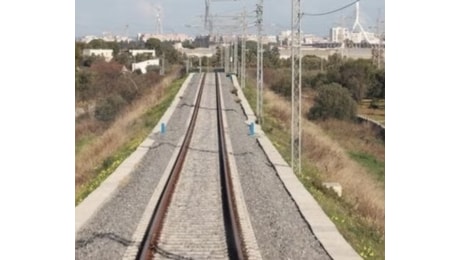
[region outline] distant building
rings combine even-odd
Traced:
[[[348,28],[342,27],[334,27],[330,29],[330,41],[336,43],[340,43],[344,41],[346,39],[350,39],[351,37]]]
[[[104,61],[109,62],[113,57],[113,50],[111,49],[84,49],[83,52],[83,56],[90,56],[94,55],[97,56],[101,56],[106,60]]]
[[[359,32],[357,33],[351,33],[351,41],[354,43],[361,43],[362,41],[366,41],[366,35],[368,40],[370,44],[378,44],[379,40],[374,33],[368,32],[363,32],[365,33]]]
[[[207,57],[209,58],[213,56],[216,52],[216,51],[215,47],[212,47],[208,48],[198,48],[190,49],[184,48],[180,50],[180,51],[188,57],[194,57],[192,56],[199,57]]]
[[[141,41],[146,42],[148,39],[153,38],[159,39],[161,41],[168,41],[181,42],[187,40],[193,40],[193,38],[185,34],[176,34],[178,33],[172,34],[147,34],[149,33],[143,34],[139,33],[138,36],[138,40]]]
[[[124,41],[129,42],[132,40],[128,37],[124,36],[120,36],[116,35],[114,36],[110,34],[104,33],[102,37],[98,36],[91,35],[83,36],[79,41],[81,42],[88,43],[92,41],[93,40],[98,40],[96,39],[102,40],[108,42],[119,42]]]
[[[334,43],[341,43],[345,41],[345,40],[349,40],[354,43],[358,44],[364,41],[369,41],[370,44],[377,44],[379,41],[378,37],[376,37],[374,33],[370,32],[351,32],[348,28],[342,27],[334,27],[330,29],[330,41]]]
[[[372,48],[321,48],[302,46],[300,55],[303,56],[307,55],[316,56],[327,60],[331,55],[336,54],[342,55],[352,59],[357,59],[361,58],[364,59],[368,59],[372,58]],[[291,52],[290,48],[279,48],[280,55],[280,59],[289,59],[291,56]]]
[[[99,37],[91,35],[87,35],[89,36],[85,36],[80,39],[81,42],[88,43],[92,41],[92,40],[99,39]]]
[[[278,41],[277,36],[275,35],[263,35],[262,38],[262,44],[267,45],[265,44],[275,43],[275,45]],[[249,41],[253,41],[257,42],[258,40],[258,35],[256,34],[250,34],[246,36],[246,40]]]
[[[182,51],[183,48],[184,50],[182,43],[183,42],[178,42],[180,43],[176,43],[173,45],[174,49],[175,49],[180,52]]]
[[[129,50],[129,51],[133,57],[134,56],[135,56],[139,54],[150,53],[154,58],[156,55],[156,54],[155,50],[143,49],[133,49]]]
[[[262,37],[263,39],[263,43],[265,44],[269,44],[271,43],[276,44],[277,42],[277,36],[275,35],[267,35]]]
[[[302,44],[310,45],[320,43],[324,43],[329,41],[323,37],[318,36],[311,34],[304,34]]]
[[[132,63],[132,71],[134,71],[138,69],[144,74],[147,72],[147,67],[150,66],[158,66],[160,65],[159,60],[158,58],[154,58],[156,59],[152,59],[144,61],[137,63]]]

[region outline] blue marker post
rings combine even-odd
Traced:
[[[251,122],[250,126],[249,124],[249,132],[250,136],[254,136],[254,122]]]
[[[161,123],[161,134],[164,134],[166,131],[166,125],[163,123]]]

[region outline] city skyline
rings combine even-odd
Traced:
[[[81,37],[87,35],[101,35],[106,32],[116,35],[128,34],[131,38],[139,33],[154,33],[156,29],[157,6],[161,8],[163,33],[184,33],[192,36],[206,33],[203,27],[205,0],[197,0],[184,2],[179,0],[160,1],[156,0],[136,0],[132,1],[124,0],[80,0],[75,2],[75,37]],[[354,18],[354,5],[333,14],[321,16],[302,16],[302,31],[321,36],[327,36],[331,27],[346,25],[350,26]],[[291,1],[286,1],[282,5],[279,1],[271,0],[264,0],[264,34],[277,34],[281,31],[290,30],[291,14]],[[210,15],[235,15],[243,12],[245,5],[248,15],[254,15],[257,0],[215,2],[211,1]],[[380,20],[384,21],[385,10],[384,5],[384,0],[360,0],[361,20],[370,31],[375,30],[376,22],[380,11]],[[320,13],[330,11],[354,2],[349,0],[312,0],[307,3],[302,0],[302,10],[306,13]],[[248,17],[248,21],[255,20]],[[249,33],[256,31],[250,29]]]

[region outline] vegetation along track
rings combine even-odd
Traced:
[[[211,80],[205,81],[213,75],[209,73],[202,77],[196,103],[185,138],[166,186],[152,218],[141,249],[137,259],[245,259],[246,257],[235,205],[225,142],[221,103],[220,84],[219,76],[215,72],[215,85]]]

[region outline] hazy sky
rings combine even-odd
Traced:
[[[133,36],[138,33],[155,32],[156,16],[155,6],[161,6],[163,29],[164,33],[186,33],[191,35],[204,34],[204,30],[199,28],[202,24],[205,7],[205,0],[75,0],[75,32],[77,37],[87,35],[100,35],[104,32],[109,32],[115,34],[123,34],[128,24],[128,35]],[[276,34],[280,31],[290,29],[291,19],[291,0],[264,0],[264,32],[268,34]],[[342,24],[352,24],[356,7],[352,6],[339,12],[323,16],[303,16],[302,21],[302,31],[319,35],[326,36],[330,27]],[[255,6],[258,0],[221,1],[211,2],[210,13],[217,15],[234,15],[242,12],[245,5],[248,14],[255,15]],[[364,27],[375,26],[379,11],[384,21],[385,7],[384,0],[360,0],[361,18]],[[336,9],[353,2],[355,0],[302,0],[302,12],[311,13],[320,13]],[[254,21],[255,17],[247,19]],[[251,32],[256,32],[254,27]]]

